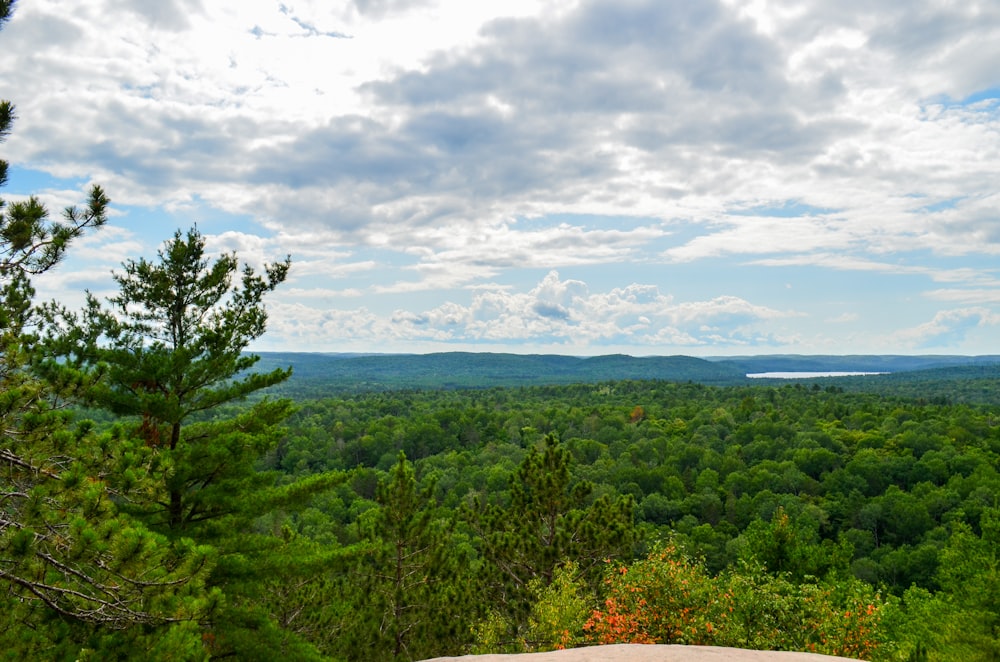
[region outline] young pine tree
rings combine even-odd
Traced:
[[[155,261],[131,259],[115,277],[120,292],[103,305],[91,295],[81,320],[67,313],[65,319],[77,342],[66,352],[86,365],[94,379],[87,402],[124,418],[113,451],[119,462],[116,477],[133,513],[152,528],[176,539],[184,536],[215,547],[220,558],[207,582],[225,593],[225,608],[213,615],[205,635],[213,654],[265,660],[293,652],[296,659],[313,659],[317,651],[280,625],[279,615],[268,610],[273,601],[261,600],[260,589],[270,575],[272,558],[286,559],[286,566],[306,572],[318,563],[312,552],[266,529],[259,519],[277,509],[301,504],[312,495],[342,480],[339,474],[322,474],[279,486],[276,473],[259,469],[262,457],[276,446],[293,406],[290,400],[264,397],[257,392],[286,380],[291,371],[252,372],[260,357],[246,353],[249,344],[265,332],[267,317],[263,298],[285,280],[291,261],[265,265],[262,275],[241,264],[234,253],[208,257],[205,238],[195,228],[167,240]],[[134,478],[151,477],[136,489]],[[299,577],[289,577],[289,585],[300,585]]]
[[[367,553],[360,555],[343,579],[344,600],[349,606],[334,653],[343,655],[349,660],[413,660],[458,653],[469,638],[471,616],[467,549],[457,544],[452,524],[438,509],[432,482],[420,487],[413,466],[401,451],[397,462],[377,486],[375,498],[378,506],[368,511],[359,523],[362,537],[368,544]]]
[[[550,585],[559,567],[571,561],[578,574],[573,580],[582,579],[592,587],[599,582],[605,561],[612,558],[629,557],[635,536],[632,497],[611,498],[606,495],[589,502],[592,486],[586,482],[573,482],[570,470],[571,453],[551,434],[546,436],[543,449],[532,448],[511,480],[510,505],[484,504],[477,500],[467,512],[471,525],[480,535],[486,582],[498,600],[497,608],[511,626],[510,637],[520,637],[527,624],[532,600],[532,585],[536,590]]]

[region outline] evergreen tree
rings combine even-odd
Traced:
[[[548,434],[543,449],[532,448],[511,480],[511,501],[509,505],[475,503],[468,513],[471,524],[481,537],[482,555],[486,561],[487,583],[494,592],[504,615],[514,624],[525,624],[531,601],[530,585],[545,587],[551,584],[559,566],[571,560],[579,575],[593,587],[599,581],[605,560],[629,556],[635,536],[632,497],[613,498],[604,495],[590,502],[592,485],[584,481],[572,482],[570,470],[571,453],[562,446],[554,435]]]
[[[85,422],[74,426],[63,405],[83,383],[78,374],[63,373],[71,378],[53,384],[38,378],[32,367],[48,360],[37,333],[44,320],[35,304],[31,277],[54,268],[74,238],[105,223],[108,201],[101,188],[94,186],[85,209],[67,208],[62,222],[49,221],[46,208],[34,197],[7,205],[0,199],[0,588],[0,644],[9,655],[29,659],[97,656],[127,644],[182,659],[198,658],[202,651],[195,621],[213,598],[201,592],[201,583],[211,564],[211,550],[183,541],[173,544],[117,511],[113,491],[106,485],[101,441]],[[14,118],[13,104],[0,100],[0,141],[7,136]],[[13,2],[0,1],[0,26],[10,16]],[[8,163],[0,160],[0,185],[6,182]]]
[[[272,659],[284,652],[304,660],[317,656],[315,648],[281,627],[272,607],[283,603],[262,599],[259,592],[278,557],[300,574],[315,568],[317,559],[296,556],[307,551],[262,525],[261,516],[298,504],[343,479],[332,472],[278,485],[278,473],[259,470],[262,458],[276,446],[293,406],[289,400],[264,397],[258,392],[286,380],[291,371],[252,372],[260,357],[246,352],[250,343],[264,334],[268,317],[262,299],[286,279],[290,260],[266,265],[261,276],[231,253],[212,258],[206,255],[206,240],[196,228],[167,240],[156,261],[129,260],[115,277],[120,292],[103,305],[92,295],[81,318],[59,310],[74,343],[62,345],[67,365],[83,364],[93,379],[85,401],[123,418],[112,451],[119,462],[115,474],[122,492],[128,494],[130,511],[154,529],[174,538],[187,536],[216,548],[219,557],[208,583],[224,592],[226,601],[211,617],[205,636],[213,655],[234,655],[243,660]],[[135,488],[136,477],[152,477]],[[293,586],[302,577],[288,577]]]
[[[253,393],[286,380],[291,371],[279,369],[266,373],[249,372],[260,357],[245,353],[247,345],[265,332],[267,314],[261,299],[285,279],[290,261],[267,265],[263,277],[245,265],[238,285],[233,282],[240,266],[236,254],[225,254],[212,261],[205,255],[205,239],[195,228],[183,235],[179,230],[159,253],[158,263],[143,259],[127,261],[124,272],[113,275],[121,291],[106,309],[91,295],[80,336],[89,335],[84,353],[100,377],[89,393],[90,403],[138,422],[131,437],[131,453],[122,453],[128,462],[141,462],[144,469],[156,477],[159,487],[138,504],[145,522],[171,534],[197,535],[201,539],[225,533],[262,512],[261,500],[275,476],[257,471],[256,462],[278,442],[281,424],[294,408],[289,400],[262,398],[245,408],[231,407]]]
[[[413,466],[401,451],[396,463],[377,487],[375,497],[378,507],[366,512],[360,523],[363,538],[368,544],[366,553],[361,554],[352,570],[343,577],[343,585],[353,603],[340,630],[335,652],[345,655],[349,660],[413,660],[448,654],[457,654],[469,637],[471,621],[467,558],[452,529],[453,523],[442,517],[433,494],[435,487],[433,480],[422,487],[418,484]]]

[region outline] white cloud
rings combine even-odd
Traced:
[[[387,223],[401,233],[444,223],[469,237],[509,216],[557,211],[621,211],[655,217],[689,209],[689,221],[702,222],[707,202],[717,209],[735,201],[791,199],[842,210],[837,219],[799,223],[728,218],[671,255],[685,259],[771,247],[778,252],[801,240],[832,249],[867,241],[883,246],[912,234],[913,214],[881,209],[871,218],[872,202],[899,194],[900,181],[909,180],[925,194],[976,195],[991,190],[996,164],[997,122],[969,122],[974,109],[944,107],[928,116],[922,101],[950,88],[930,86],[921,71],[949,68],[949,58],[916,46],[897,31],[900,22],[918,26],[930,43],[985,44],[998,28],[994,9],[914,9],[917,19],[893,7],[841,9],[781,3],[691,6],[681,3],[519,3],[504,7],[504,19],[490,3],[359,3],[347,12],[308,2],[281,7],[269,2],[168,4],[154,11],[132,2],[138,21],[101,22],[99,4],[85,8],[52,1],[21,9],[4,36],[22,44],[42,28],[58,36],[50,48],[33,48],[47,68],[9,70],[25,99],[26,119],[12,150],[28,163],[106,176],[121,202],[189,204],[192,192],[212,204],[282,226],[289,219],[366,239]],[[86,81],[82,103],[67,105],[60,81]],[[972,250],[982,236],[947,242],[951,251]],[[315,38],[303,24],[325,33],[350,32],[354,39]],[[943,225],[927,239],[938,249],[950,226]],[[54,69],[54,62],[71,43],[76,56]],[[899,62],[903,56],[920,58],[923,68]]]
[[[929,298],[935,300],[961,304],[972,304],[995,305],[1000,304],[1000,287],[993,289],[942,289],[934,290],[924,293]]]
[[[895,337],[902,346],[909,349],[922,349],[934,347],[950,347],[961,346],[968,335],[978,328],[993,327],[1000,325],[1000,315],[985,307],[972,307],[940,311],[930,321],[896,333]]]
[[[276,317],[298,319],[298,327],[280,323],[273,333],[307,341],[305,345],[338,345],[379,337],[397,343],[434,342],[444,343],[529,344],[534,346],[592,348],[609,345],[634,345],[648,348],[744,345],[760,341],[767,335],[760,329],[769,320],[794,317],[796,313],[755,305],[737,297],[725,296],[708,301],[675,303],[669,296],[662,295],[655,286],[635,284],[605,292],[593,293],[584,281],[562,278],[552,270],[531,290],[479,289],[467,306],[450,301],[424,311],[398,309],[383,317],[364,309],[350,311],[298,309],[291,313],[288,304],[276,304]]]
[[[767,268],[863,271],[872,276],[871,291],[849,296],[895,298],[900,275],[954,285],[925,295],[912,284],[909,297],[994,309],[996,274],[986,266],[955,266],[956,257],[981,265],[1000,253],[996,173],[1000,171],[1000,9],[995,2],[765,0],[683,1],[545,0],[360,0],[332,5],[318,0],[166,0],[162,2],[37,0],[21,4],[1,35],[0,78],[18,107],[19,119],[3,153],[16,166],[74,180],[43,192],[53,210],[77,198],[76,182],[100,181],[117,204],[133,207],[113,222],[127,228],[143,207],[163,213],[157,223],[233,214],[232,226],[201,225],[218,248],[233,248],[254,265],[293,254],[296,297],[314,302],[364,292],[371,305],[343,327],[365,338],[510,338],[572,343],[782,343],[818,333],[809,320],[774,311],[802,310],[821,289],[802,278],[773,298],[730,297],[751,273]],[[700,264],[726,261],[727,276],[683,303],[627,283],[701,282]],[[524,288],[523,272],[610,267],[584,292],[557,278],[562,293]],[[107,243],[107,257],[139,249],[138,232]],[[402,297],[416,293],[425,311],[390,318]],[[299,307],[287,312],[305,315],[301,334],[328,323]],[[466,318],[449,307],[471,290]],[[98,258],[82,243],[80,259]],[[628,289],[635,302],[614,298]]]
[[[817,253],[807,253],[777,258],[764,258],[752,260],[748,264],[772,267],[785,267],[808,266],[841,271],[871,272],[877,274],[919,276],[935,282],[957,283],[984,286],[991,285],[1000,287],[1000,282],[997,278],[994,269],[980,269],[968,267],[949,268],[907,264],[901,262],[891,263],[845,254]]]

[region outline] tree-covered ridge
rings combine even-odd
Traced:
[[[613,355],[585,358],[561,355],[526,355],[460,352],[450,352],[419,355],[400,354],[359,356],[298,353],[264,353],[260,354],[264,365],[292,365],[295,373],[287,389],[298,397],[316,397],[333,392],[350,392],[360,390],[396,390],[408,388],[481,388],[485,387],[560,384],[641,378],[718,383],[730,383],[745,378],[738,368],[692,357],[670,356],[640,358],[623,355]]]
[[[863,372],[880,374],[858,377],[802,377],[797,382],[837,387],[845,390],[922,397],[932,392],[935,398],[953,401],[1000,404],[990,381],[1000,379],[1000,356],[896,356],[892,355],[826,356],[762,356],[704,359],[685,356],[638,356],[612,355],[588,357],[452,352],[419,355],[393,354],[362,355],[283,352],[262,352],[261,366],[273,368],[292,366],[295,374],[281,388],[283,393],[296,398],[319,398],[337,393],[433,388],[475,388],[535,386],[647,379],[715,385],[781,384],[789,380],[748,379],[746,374],[774,372]]]

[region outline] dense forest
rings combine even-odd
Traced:
[[[209,255],[199,230],[178,231],[152,259],[129,259],[113,277],[119,292],[106,300],[88,294],[83,311],[37,300],[31,280],[57,266],[74,241],[106,223],[109,200],[96,185],[85,203],[53,221],[36,197],[0,206],[0,656],[13,660],[415,660],[450,654],[535,651],[619,642],[701,644],[828,653],[872,660],[1000,660],[1000,375],[986,358],[945,366],[906,356],[862,360],[911,369],[876,378],[749,383],[744,375],[753,360],[707,361],[685,357],[516,358],[482,355],[335,358],[354,378],[319,367],[293,379],[293,356],[271,355],[264,362],[246,350],[267,331],[266,299],[288,277],[289,259],[250,269],[235,254]],[[1,102],[0,139],[15,120],[12,104]],[[784,356],[782,365],[813,366],[818,359]],[[862,357],[824,358],[822,364],[857,365]],[[13,3],[0,0],[0,24]]]
[[[266,460],[266,466],[293,478],[338,469],[352,478],[299,513],[286,513],[282,525],[309,539],[346,547],[378,538],[365,526],[368,517],[383,517],[391,505],[382,491],[406,471],[425,507],[449,533],[435,553],[454,555],[444,567],[466,569],[452,590],[476,585],[482,604],[444,619],[442,627],[466,617],[466,643],[447,650],[521,650],[562,641],[539,623],[539,610],[555,610],[567,642],[662,641],[815,650],[884,659],[985,659],[997,655],[997,568],[1000,420],[992,406],[932,402],[934,393],[920,399],[845,392],[835,386],[805,385],[722,387],[660,381],[624,381],[596,384],[478,390],[379,392],[305,402],[290,420],[287,434]],[[669,596],[662,609],[690,614],[674,623],[646,623],[647,609],[630,603],[625,630],[595,630],[595,612],[623,589],[624,578],[636,577],[641,594],[680,589],[662,574],[672,562],[702,585],[697,594]],[[862,629],[872,634],[865,642],[849,640]],[[368,603],[365,590],[351,614]],[[830,624],[830,613],[849,621]],[[443,652],[432,644],[423,655]],[[630,512],[631,526],[618,529]],[[350,647],[337,653],[352,659]]]

